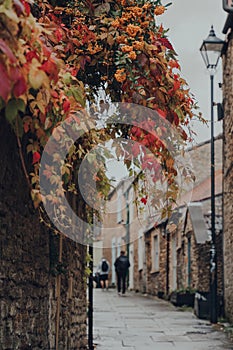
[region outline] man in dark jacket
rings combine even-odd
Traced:
[[[130,266],[130,263],[128,257],[126,256],[124,251],[121,251],[120,255],[116,260],[114,264],[117,276],[117,284],[118,292],[119,296],[122,290],[122,295],[124,295],[126,290],[126,278],[128,270]]]

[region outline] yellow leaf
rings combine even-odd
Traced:
[[[105,32],[105,33],[100,34],[99,36],[100,40],[103,40],[107,38],[108,37],[108,33]]]
[[[31,84],[32,88],[36,90],[40,88],[42,85],[43,84],[48,83],[48,78],[45,72],[37,68],[39,63],[36,59],[33,59],[32,62],[29,73],[29,83]]]
[[[45,103],[44,105],[43,101],[39,101],[38,100],[37,105],[42,114],[45,114],[46,110],[45,107]]]
[[[32,144],[28,144],[30,145],[27,145],[27,153],[32,152],[34,150],[34,146]]]
[[[54,153],[53,156],[53,161],[56,162],[60,162],[61,158],[60,154],[58,153]]]
[[[63,175],[66,174],[70,175],[70,171],[68,167],[64,165],[63,165],[60,170],[61,170],[61,174]]]
[[[0,6],[0,13],[3,13],[4,14],[10,19],[14,22],[18,23],[19,22],[19,18],[18,17],[14,11],[11,10],[13,9],[8,9],[7,10],[6,5],[5,6],[4,4]]]

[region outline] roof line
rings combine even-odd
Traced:
[[[204,141],[196,145],[191,146],[186,149],[187,153],[188,152],[203,146],[203,145],[208,144],[212,141],[210,139],[205,141]],[[221,132],[220,134],[214,137],[214,141],[221,139],[223,139],[223,135]]]

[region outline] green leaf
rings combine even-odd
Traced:
[[[6,118],[10,124],[14,124],[13,123],[18,113],[18,108],[17,101],[15,99],[11,99],[7,104],[5,110],[5,114]]]
[[[26,106],[23,100],[21,99],[19,99],[15,102],[17,102],[17,106],[18,110],[22,112],[23,113],[25,113]]]
[[[68,72],[64,74],[62,78],[64,83],[67,85],[71,83],[72,79],[71,80],[72,77],[70,73]]]
[[[70,91],[74,97],[76,101],[80,103],[83,106],[81,107],[85,107],[85,101],[83,97],[82,90],[81,92],[79,88],[72,87],[71,86]]]
[[[17,116],[19,111],[23,113],[25,113],[26,106],[25,105],[24,101],[21,99],[11,99],[7,104],[5,110],[5,114],[6,118],[11,125],[14,125],[14,122]],[[21,119],[19,119],[19,131],[20,135],[18,136],[22,136],[23,132],[23,127]]]

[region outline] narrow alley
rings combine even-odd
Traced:
[[[97,350],[119,350],[123,349],[132,350],[206,350],[216,350],[233,349],[233,345],[227,338],[224,332],[216,330],[208,321],[197,319],[195,315],[190,311],[182,311],[176,308],[170,303],[160,299],[144,296],[130,292],[123,297],[117,295],[116,290],[112,289],[105,291],[98,289],[94,289],[94,342]]]

